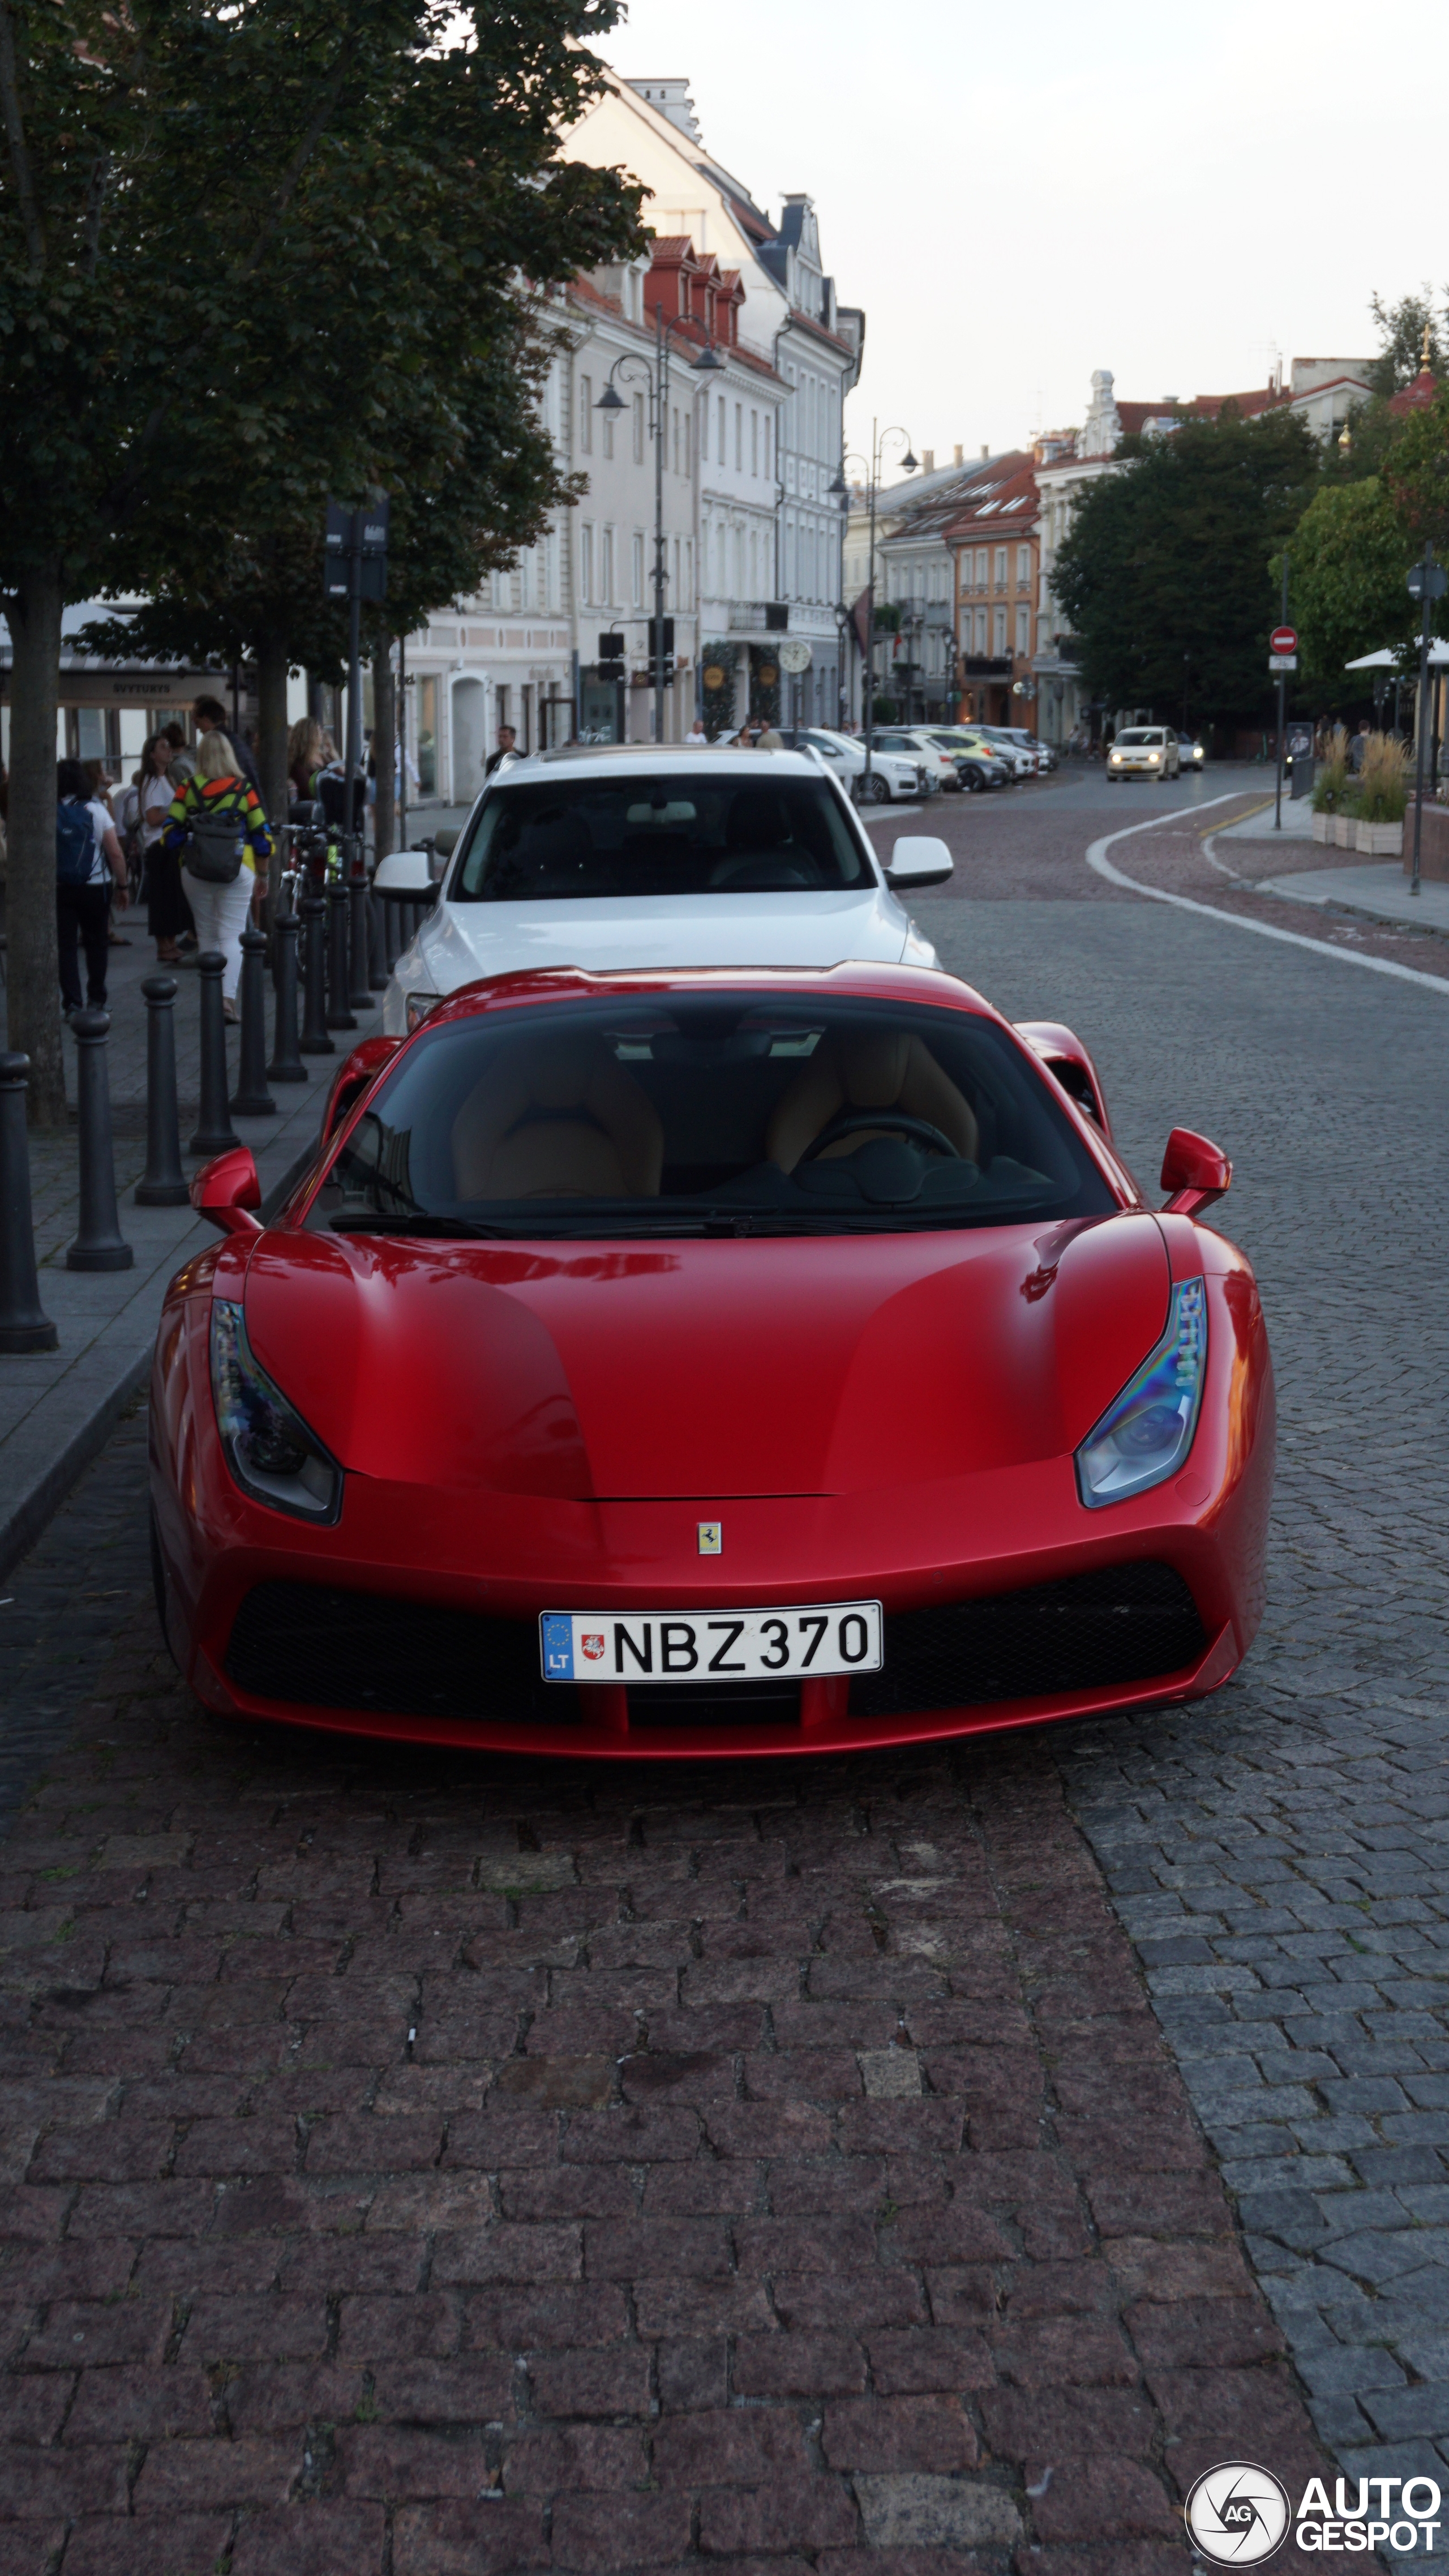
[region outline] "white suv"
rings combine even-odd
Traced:
[[[705,966],[826,967],[854,959],[932,966],[939,960],[895,895],[948,879],[953,863],[944,841],[924,836],[899,837],[888,855],[878,854],[844,790],[810,751],[577,746],[514,761],[487,782],[445,865],[432,907],[394,969],[384,1000],[384,1029],[403,1035],[451,993],[482,977],[563,964],[599,971]],[[412,905],[435,894],[428,852],[410,849],[381,860],[373,882],[377,897]]]

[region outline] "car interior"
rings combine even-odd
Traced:
[[[484,799],[448,890],[450,901],[532,902],[554,900],[837,890],[871,885],[872,873],[833,787],[824,779],[705,781],[683,774],[640,781],[554,778],[504,787]]]
[[[736,994],[582,1004],[464,1019],[425,1033],[388,1076],[348,1137],[308,1221],[342,1230],[505,1232],[739,1231],[870,1222],[974,1223],[1109,1212],[1116,1202],[1049,1077],[992,1023],[969,1013],[882,1003]]]

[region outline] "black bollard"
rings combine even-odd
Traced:
[[[71,1027],[77,1042],[80,1188],[80,1220],[78,1234],[65,1253],[67,1269],[88,1272],[113,1272],[133,1267],[134,1252],[120,1234],[117,1206],[106,1051],[111,1016],[104,1010],[88,1009],[72,1015]]]
[[[275,1037],[273,1056],[266,1068],[267,1079],[273,1083],[300,1083],[310,1079],[299,1055],[297,1016],[297,962],[298,920],[294,910],[279,911],[273,926],[274,953]]]
[[[369,988],[372,993],[385,991],[389,982],[390,962],[386,956],[383,923],[384,903],[373,890],[369,889],[367,903],[369,938]]]
[[[368,888],[365,873],[359,868],[348,884],[349,918],[349,977],[348,1006],[355,1011],[369,1011],[371,1007],[369,978],[370,968],[370,927],[368,917]]]
[[[303,953],[304,1023],[298,1050],[301,1055],[329,1055],[335,1053],[335,1043],[327,1032],[326,987],[326,901],[321,895],[309,891],[301,905]]]
[[[181,1162],[175,1053],[174,1001],[177,989],[175,977],[160,975],[145,979],[141,988],[148,1010],[147,1047],[147,1159],[145,1173],[132,1194],[138,1204],[156,1206],[184,1205],[190,1195]]]
[[[250,928],[241,934],[242,962],[240,985],[240,1053],[237,1088],[229,1104],[233,1115],[260,1116],[275,1114],[276,1106],[266,1088],[266,1052],[264,959],[268,940],[262,932]]]
[[[228,1071],[222,985],[227,963],[221,952],[211,950],[199,955],[197,962],[200,978],[200,1107],[198,1126],[189,1139],[189,1151],[210,1158],[239,1144],[230,1122],[228,1106]]]
[[[358,1024],[349,1005],[349,896],[345,884],[334,882],[328,886],[328,1004],[326,1023],[328,1029],[354,1029]]]
[[[397,911],[395,903],[386,896],[375,898],[383,923],[383,950],[385,962],[390,972],[396,963],[399,947],[397,935]]]
[[[15,1355],[55,1350],[58,1345],[57,1328],[40,1306],[34,1245],[25,1101],[30,1059],[22,1052],[0,1052],[0,1353]]]
[[[406,950],[415,935],[417,925],[415,905],[409,901],[405,901],[399,905],[400,920],[399,939],[401,950]]]

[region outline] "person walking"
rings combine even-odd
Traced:
[[[109,906],[113,884],[118,905],[123,910],[128,900],[126,860],[107,807],[90,795],[90,783],[80,761],[68,758],[57,763],[57,921],[59,976],[63,1007],[67,1015],[83,1007],[77,943],[84,945],[87,975],[86,1003],[92,1008],[105,1008],[107,996]]]
[[[684,748],[709,749],[710,745],[702,717],[697,716],[688,733],[684,738]]]
[[[1367,719],[1360,722],[1356,733],[1350,740],[1348,747],[1348,766],[1352,775],[1357,776],[1361,773],[1371,728]]]
[[[225,1017],[237,1020],[236,996],[241,964],[240,943],[258,881],[258,863],[269,864],[273,845],[259,797],[240,770],[230,738],[211,727],[198,745],[197,773],[173,799],[161,836],[162,845],[181,861],[181,881],[192,912],[201,951],[220,950],[227,959],[223,985]]]
[[[180,864],[176,852],[163,846],[163,831],[176,790],[169,771],[173,748],[165,732],[151,735],[144,746],[137,786],[137,833],[148,915],[148,932],[156,944],[157,964],[171,966],[179,964],[178,938],[194,929],[181,880]]]
[[[293,724],[288,734],[287,753],[288,775],[293,802],[315,800],[317,777],[325,765],[322,728],[314,719],[302,716]]]
[[[199,741],[203,741],[212,732],[220,733],[230,743],[234,772],[243,776],[255,793],[260,794],[260,780],[251,751],[245,743],[229,735],[227,731],[229,720],[224,706],[212,696],[202,694],[192,705]]]
[[[497,749],[486,761],[484,771],[485,778],[491,777],[503,761],[516,752],[517,736],[515,728],[505,722],[497,726]]]

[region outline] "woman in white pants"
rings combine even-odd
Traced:
[[[238,767],[230,741],[219,730],[205,733],[197,751],[197,769],[174,798],[162,835],[162,844],[182,858],[182,881],[191,906],[200,950],[221,950],[227,962],[223,986],[225,1017],[237,1020],[236,996],[241,964],[240,942],[255,894],[271,856],[272,844],[259,798]],[[224,825],[232,824],[241,859],[235,876],[224,882],[196,873],[187,862],[187,849],[200,846],[196,826],[201,823],[212,847],[228,843]]]

